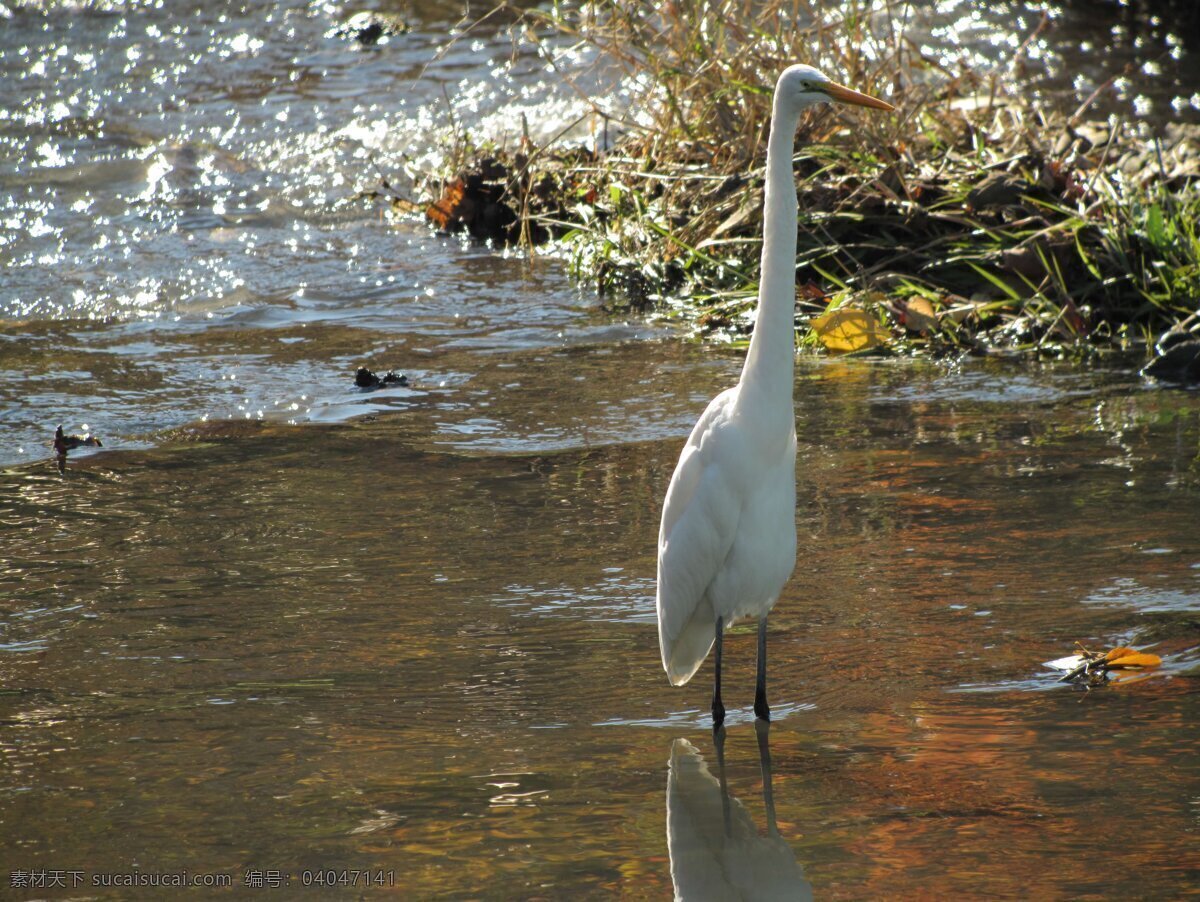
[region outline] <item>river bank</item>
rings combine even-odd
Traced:
[[[1116,76],[1073,105],[1035,89],[1028,49],[1048,26],[1044,18],[1005,59],[986,69],[946,70],[906,39],[907,22],[886,9],[833,14],[801,3],[803,27],[771,3],[747,20],[740,5],[679,4],[661,8],[607,1],[573,12],[527,13],[525,34],[546,59],[555,57],[546,34],[571,35],[625,91],[620,109],[599,94],[587,97],[592,117],[617,137],[583,148],[522,141],[514,148],[462,135],[456,170],[426,174],[423,205],[395,198],[401,211],[419,210],[438,228],[501,244],[538,245],[566,258],[577,277],[597,288],[609,306],[681,320],[696,334],[738,341],[750,331],[760,249],[763,157],[773,75],[793,60],[825,61],[839,80],[887,98],[899,108],[892,116],[865,116],[841,110],[818,112],[802,125],[795,170],[802,211],[797,272],[797,325],[806,346],[830,350],[931,354],[1026,352],[1075,355],[1114,348],[1152,354],[1161,335],[1200,329],[1200,126],[1182,121],[1154,124],[1101,113]]]

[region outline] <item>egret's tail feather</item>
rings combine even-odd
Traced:
[[[711,622],[706,618],[694,616],[678,637],[672,643],[660,632],[660,645],[664,667],[672,685],[679,686],[688,682],[700,667],[710,651],[715,641],[715,619]]]

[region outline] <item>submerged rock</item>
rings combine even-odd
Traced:
[[[1163,381],[1188,384],[1200,384],[1200,338],[1185,332],[1169,332],[1160,339],[1156,346],[1157,356],[1141,370],[1141,375]]]
[[[466,232],[477,240],[509,245],[527,241],[538,245],[556,233],[556,222],[564,231],[581,199],[586,204],[596,201],[596,190],[579,179],[580,166],[593,166],[597,158],[591,151],[581,147],[539,155],[539,164],[547,168],[538,175],[528,171],[533,158],[524,152],[484,157],[439,186],[436,199],[424,207],[425,216],[437,229],[450,233]]]
[[[372,46],[384,41],[390,37],[405,33],[410,30],[410,25],[396,16],[370,11],[364,11],[355,14],[329,32],[327,36],[354,40],[365,46]]]
[[[390,385],[401,387],[406,387],[410,384],[406,374],[398,374],[393,371],[388,371],[384,376],[380,377],[365,367],[357,369],[355,380],[355,385],[360,388],[377,388]]]
[[[515,241],[518,236],[519,215],[514,208],[517,199],[510,196],[509,183],[513,172],[496,158],[484,158],[473,169],[459,175],[445,183],[439,198],[426,208],[426,218],[440,230],[451,233],[465,231],[478,240],[490,240],[508,243]]]
[[[74,450],[80,447],[103,447],[102,442],[99,438],[88,433],[82,435],[74,434],[68,435],[64,433],[63,427],[59,425],[56,430],[53,446],[57,456],[65,458],[70,450]]]

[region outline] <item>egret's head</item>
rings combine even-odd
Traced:
[[[793,65],[784,70],[777,83],[775,103],[781,111],[786,110],[798,115],[800,111],[815,104],[836,102],[890,111],[895,109],[890,103],[843,86],[833,81],[817,69],[807,65]]]

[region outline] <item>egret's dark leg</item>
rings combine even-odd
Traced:
[[[763,787],[764,806],[766,810],[768,835],[774,836],[778,834],[772,784],[772,770],[769,747],[769,720],[757,720],[755,725],[760,757],[760,769]]]
[[[765,615],[759,620],[758,639],[757,674],[754,710],[757,718],[766,721],[770,721],[770,713],[766,693],[766,647],[767,619]]]
[[[725,715],[725,710],[721,698],[721,673],[723,634],[723,617],[718,616],[715,628],[715,667],[714,690],[712,705],[713,726],[715,731],[722,726]]]

